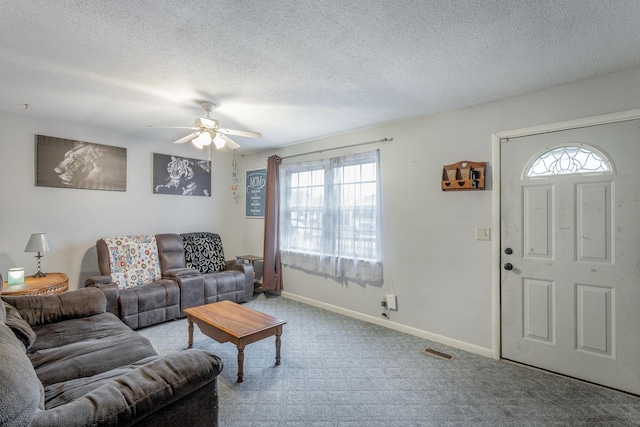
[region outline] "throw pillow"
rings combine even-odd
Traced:
[[[2,302],[6,311],[6,319],[5,323],[13,332],[18,339],[24,344],[27,351],[35,341],[36,335],[31,327],[22,317],[17,309],[11,305],[5,302]]]

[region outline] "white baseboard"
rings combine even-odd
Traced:
[[[390,321],[386,319],[381,319],[337,306],[282,291],[281,296],[286,298],[341,314],[364,321],[385,327],[442,344],[493,359],[493,353],[491,349],[482,347],[429,332]]]

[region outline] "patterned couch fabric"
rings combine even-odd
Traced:
[[[203,274],[217,272],[226,270],[225,258],[220,236],[218,234],[205,232],[197,232],[195,233],[187,233],[181,234],[183,241],[185,252],[186,267],[190,268],[194,268]]]
[[[110,255],[110,267],[112,280],[117,283],[119,288],[126,288],[145,284],[153,282],[161,278],[161,275],[157,245],[155,237],[151,235],[137,235],[133,236],[121,236],[105,238],[103,239],[107,245]]]

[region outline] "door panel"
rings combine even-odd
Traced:
[[[580,184],[576,186],[577,201],[576,205],[577,227],[576,239],[577,255],[577,260],[582,262],[611,263],[611,248],[612,244],[611,221],[611,181],[602,183]]]
[[[612,303],[613,295],[613,289],[604,287],[591,286],[578,284],[576,287],[577,304],[577,349],[581,351],[590,352],[601,355],[613,356],[612,346],[613,340],[613,329],[614,307]]]
[[[501,143],[501,243],[503,248],[513,248],[512,254],[502,253],[502,264],[510,263],[514,268],[501,270],[501,357],[640,395],[640,171],[640,121],[636,120],[512,139]],[[527,178],[523,172],[538,155],[561,145],[595,147],[595,152],[607,155],[612,162],[611,173],[587,174],[563,173],[546,177]],[[569,156],[559,160],[561,168],[571,164]]]
[[[553,223],[555,218],[554,205],[554,190],[553,186],[529,186],[523,188],[523,198],[524,212],[523,227],[524,233],[522,241],[523,243],[523,249],[522,253],[529,258],[546,259],[553,259],[554,227]]]
[[[554,307],[554,289],[553,282],[533,279],[523,279],[524,291],[524,337],[529,339],[552,343],[554,342],[554,334],[555,326],[553,305]]]

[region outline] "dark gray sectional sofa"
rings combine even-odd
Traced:
[[[220,237],[217,233],[199,232],[195,233],[119,236],[100,239],[96,244],[98,263],[101,276],[91,277],[85,282],[85,286],[96,287],[104,292],[108,301],[107,310],[115,314],[133,330],[185,316],[184,309],[217,301],[228,300],[240,303],[251,299],[254,291],[253,267],[249,264],[238,263],[235,259],[226,262]]]
[[[223,368],[219,357],[200,350],[190,349],[160,357],[146,338],[132,330],[106,309],[107,302],[104,293],[94,288],[85,288],[57,295],[41,296],[4,296],[0,305],[0,426],[156,426],[163,425],[216,426],[218,422],[217,376]]]

